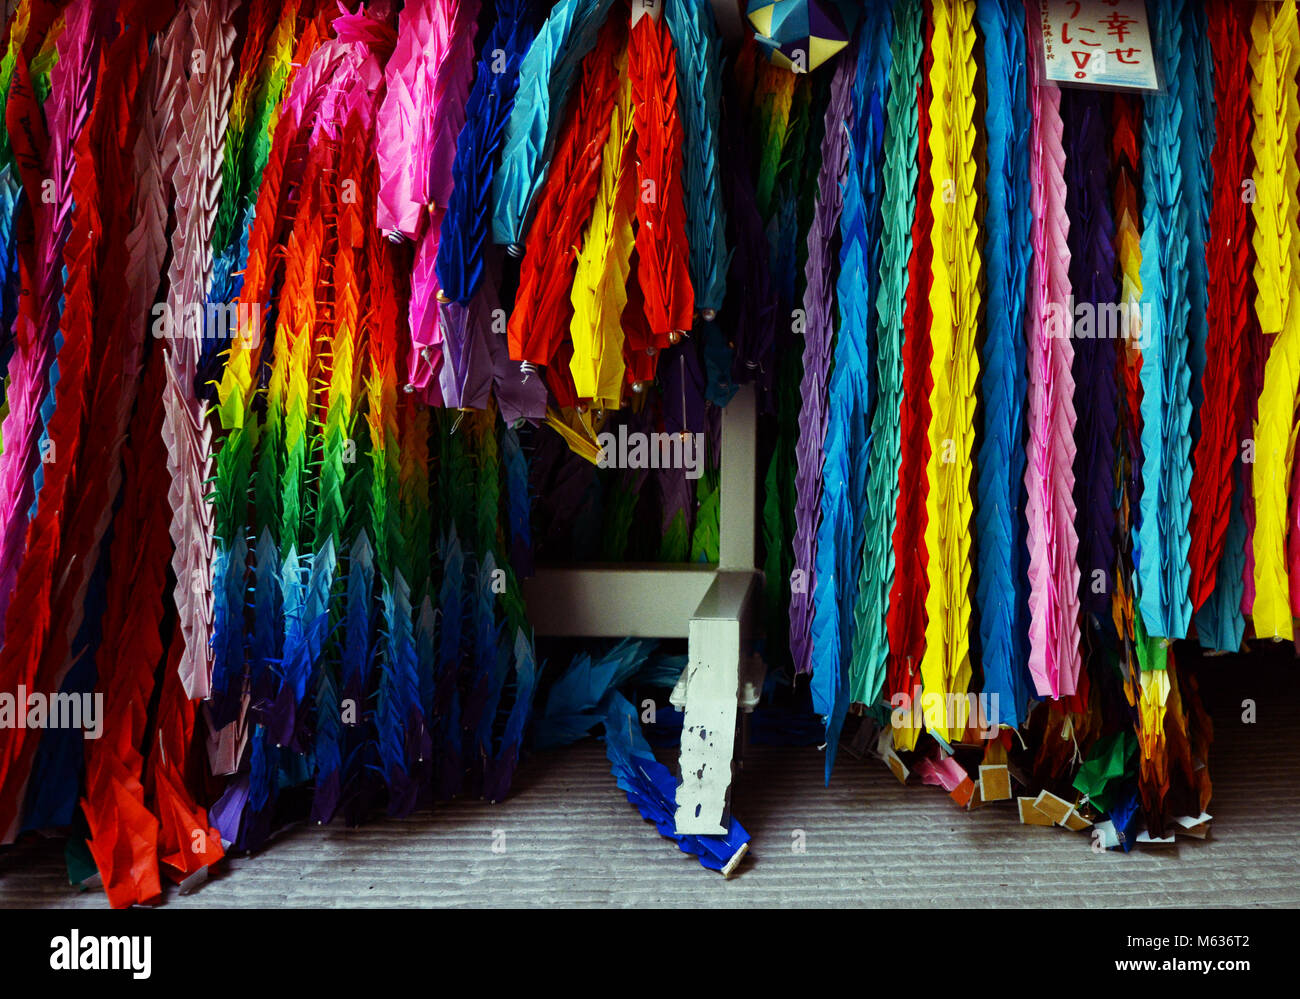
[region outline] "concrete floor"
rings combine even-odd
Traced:
[[[1212,705],[1215,717],[1213,830],[1206,842],[1183,839],[1172,849],[1096,854],[1085,834],[1020,825],[1010,804],[964,813],[936,787],[901,787],[879,761],[860,762],[841,755],[831,787],[822,786],[822,755],[813,749],[752,749],[735,791],[736,814],[753,836],[750,855],[730,882],[702,868],[643,821],[613,783],[600,743],[591,742],[527,759],[510,800],[500,805],[461,801],[415,819],[376,822],[362,829],[297,827],[255,857],[232,858],[196,894],[168,896],[168,907],[517,906],[844,907],[848,906],[947,907],[1300,906],[1300,750],[1294,735],[1300,700],[1296,682],[1260,692],[1257,723],[1241,723],[1240,685],[1259,687],[1239,672]],[[105,907],[103,893],[68,889],[58,842],[37,842],[0,855],[0,906]],[[801,830],[805,852],[792,848]]]

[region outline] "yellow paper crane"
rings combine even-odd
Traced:
[[[622,314],[627,303],[627,286],[634,243],[635,185],[631,84],[625,70],[602,158],[601,176],[592,218],[579,254],[571,298],[574,310],[571,326],[573,355],[570,366],[576,392],[580,398],[590,398],[595,408],[619,409],[624,379]]]
[[[931,331],[932,345],[926,540],[929,582],[926,599],[927,624],[921,672],[924,691],[964,696],[970,681],[970,544],[973,509],[971,475],[974,440],[975,386],[978,368],[976,348],[980,260],[976,242],[974,44],[973,1],[951,2],[933,2],[933,47],[930,149],[931,155],[933,265],[929,300],[933,317]],[[965,696],[925,697],[927,728],[949,742],[959,738],[967,727],[969,706]]]
[[[1255,430],[1255,461],[1252,468],[1255,503],[1254,562],[1255,600],[1252,613],[1257,636],[1292,640],[1293,633],[1286,551],[1288,493],[1295,447],[1295,410],[1297,382],[1300,377],[1300,311],[1295,298],[1300,289],[1300,227],[1297,223],[1296,191],[1300,183],[1296,136],[1300,121],[1300,99],[1295,78],[1300,64],[1300,37],[1295,0],[1277,4],[1260,4],[1255,9],[1250,57],[1254,129],[1252,135],[1256,200],[1254,204],[1257,300],[1256,309],[1262,334],[1276,334],[1267,359]]]

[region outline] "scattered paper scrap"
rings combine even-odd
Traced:
[[[973,799],[975,798],[977,790],[977,784],[968,777],[950,791],[950,797],[962,807],[966,808],[970,807]]]
[[[1018,803],[1020,820],[1023,824],[1039,826],[1055,826],[1055,822],[1050,816],[1035,807],[1035,799],[1027,797],[1020,797],[1016,799]]]
[[[982,765],[979,769],[983,800],[987,802],[1002,800],[1010,800],[1012,796],[1009,771],[1006,765]]]
[[[1073,811],[1073,804],[1047,791],[1042,791],[1034,801],[1034,808],[1046,815],[1056,824],[1064,824],[1068,817]]]
[[[901,758],[894,750],[890,749],[885,755],[885,761],[887,765],[899,782],[905,784],[910,774],[910,772],[903,762]]]

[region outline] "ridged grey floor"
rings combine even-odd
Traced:
[[[167,897],[170,907],[299,906],[888,906],[1300,906],[1300,750],[1294,737],[1300,699],[1292,692],[1262,701],[1259,724],[1244,726],[1234,710],[1215,716],[1213,833],[1207,842],[1180,840],[1175,850],[1094,854],[1084,834],[1020,825],[1006,804],[965,814],[936,787],[901,787],[878,761],[861,762],[842,756],[830,789],[820,782],[822,758],[814,749],[752,749],[736,792],[736,812],[753,836],[750,856],[730,882],[702,868],[640,819],[610,778],[601,745],[590,743],[528,759],[511,800],[497,806],[465,801],[407,821],[380,821],[361,829],[306,827],[294,829],[257,856],[230,859],[197,894]],[[26,844],[0,858],[0,906],[105,906],[103,893],[77,893],[67,887],[58,844]],[[504,831],[504,853],[492,850],[498,830]],[[797,829],[803,831],[804,853],[792,849]]]

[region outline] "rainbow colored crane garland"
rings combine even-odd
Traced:
[[[616,777],[640,811],[671,836],[672,778],[654,759],[620,687],[681,670],[635,642],[542,675],[518,584],[539,549],[707,562],[717,554],[717,412],[744,382],[760,393],[765,617],[792,622],[763,639],[775,686],[823,720],[829,779],[841,730],[878,731],[877,754],[970,805],[1010,796],[1013,777],[1039,814],[1118,846],[1204,823],[1210,728],[1181,639],[1236,653],[1248,638],[1292,640],[1300,605],[1300,467],[1293,459],[1299,361],[1300,33],[1295,2],[1152,2],[1151,33],[1165,90],[1145,97],[1057,87],[1036,77],[1034,12],[1017,0],[894,0],[845,19],[850,41],[816,74],[790,74],[750,39],[726,59],[708,0],[671,0],[661,12],[618,0],[424,0],[338,4],[321,0],[20,0],[2,39],[0,161],[0,831],[6,844],[32,829],[71,828],[70,867],[99,874],[114,907],[153,900],[234,850],[258,849],[287,821],[406,814],[462,794],[504,798],[535,714],[550,746],[604,726]],[[697,433],[710,440],[704,469],[597,469],[600,432]],[[716,870],[749,838],[736,823],[729,837],[678,838]],[[93,739],[49,714],[72,704],[99,704]]]

